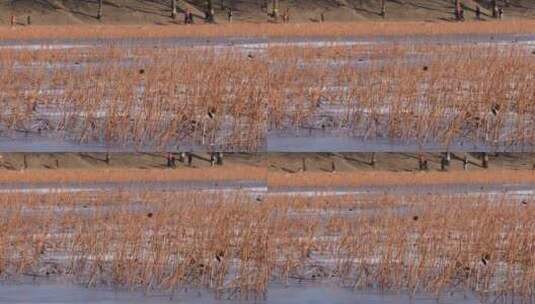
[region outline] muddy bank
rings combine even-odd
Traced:
[[[265,168],[271,172],[296,173],[303,171],[303,159],[306,171],[315,172],[331,172],[333,168],[338,172],[363,171],[388,171],[399,172],[419,170],[418,160],[421,154],[428,162],[428,171],[440,171],[442,154],[438,153],[285,153],[224,153],[224,165],[213,167],[223,171],[242,166],[254,168]],[[116,168],[163,169],[167,168],[167,153],[16,153],[1,153],[0,158],[0,169],[11,170],[38,169],[112,169]],[[531,153],[503,153],[489,154],[489,169],[483,167],[482,153],[452,153],[448,171],[464,171],[466,157],[468,171],[491,170],[495,169],[506,170],[532,170],[535,163],[535,155]],[[191,166],[186,162],[175,161],[177,170],[184,168],[211,168],[210,155],[206,153],[193,153]]]

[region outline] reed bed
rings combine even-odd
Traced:
[[[267,94],[266,89],[252,84],[265,67],[262,63],[252,63],[246,66],[241,65],[241,59],[238,53],[215,54],[215,50],[196,51],[170,50],[154,51],[141,48],[128,51],[109,48],[103,51],[95,50],[85,51],[47,52],[43,55],[8,50],[2,61],[6,68],[6,73],[2,77],[6,82],[2,89],[2,100],[4,112],[0,115],[0,123],[9,131],[47,133],[84,143],[110,143],[120,147],[130,145],[137,149],[164,150],[205,149],[251,151],[263,146],[266,113],[261,101]],[[81,69],[60,68],[67,61]],[[36,64],[29,69],[20,70],[18,65],[30,63]],[[60,64],[59,68],[50,68],[50,64]],[[49,60],[38,61],[41,55]],[[10,60],[12,54],[20,59]],[[95,65],[89,63],[97,61]]]
[[[461,34],[510,34],[527,33],[532,34],[535,22],[531,20],[508,20],[497,22],[465,22],[461,23],[443,22],[356,22],[338,23],[334,22],[316,23],[271,24],[265,23],[256,24],[252,23],[239,23],[216,25],[175,26],[160,26],[108,25],[98,26],[86,25],[56,26],[6,27],[0,27],[0,39],[22,40],[41,39],[45,37],[52,39],[120,38],[133,38],[154,37],[159,38],[182,37],[227,37],[231,36],[250,37],[305,37],[332,36],[339,37],[362,36],[430,35]]]
[[[218,297],[264,297],[271,283],[293,284],[301,281],[334,283],[342,287],[363,290],[375,289],[415,294],[422,292],[445,296],[450,292],[475,293],[484,300],[513,296],[526,302],[532,302],[535,290],[535,204],[531,201],[521,202],[506,196],[453,196],[443,195],[331,197],[274,197],[257,204],[247,203],[243,195],[154,193],[132,193],[116,192],[95,194],[8,194],[0,196],[0,271],[4,279],[14,279],[26,276],[49,278],[66,278],[87,286],[111,286],[138,289],[176,291],[191,287],[212,289]]]
[[[508,151],[532,151],[535,143],[533,98],[535,91],[533,84],[535,58],[526,47],[513,45],[450,45],[392,44],[339,46],[335,44],[316,46],[270,46],[266,49],[250,49],[237,47],[155,48],[142,46],[89,48],[61,50],[0,50],[0,63],[5,71],[0,76],[1,102],[0,129],[8,135],[27,133],[47,134],[84,143],[99,143],[153,150],[197,149],[227,151],[264,151],[267,145],[268,134],[286,135],[347,136],[367,141],[387,140],[403,144],[435,145],[447,151],[451,145],[474,146],[478,149]]]

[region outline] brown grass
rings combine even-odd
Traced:
[[[367,46],[284,47],[272,46],[263,54],[254,54],[252,59],[241,51],[231,47],[224,50],[211,49],[147,48],[139,46],[123,48],[110,47],[69,50],[0,50],[0,59],[5,72],[0,75],[1,101],[4,111],[0,116],[0,122],[8,132],[38,132],[42,129],[56,136],[81,142],[107,143],[159,150],[175,150],[177,145],[188,144],[210,150],[261,151],[266,145],[266,130],[285,133],[297,130],[305,134],[312,131],[358,137],[366,140],[389,139],[402,143],[410,142],[422,145],[433,143],[445,148],[459,142],[484,144],[496,149],[520,149],[532,151],[535,141],[535,132],[531,127],[535,111],[531,101],[535,88],[532,84],[532,72],[535,68],[535,57],[524,48],[516,46],[428,45],[402,45],[386,44]],[[67,64],[78,66],[70,69],[56,68],[49,72],[50,65]],[[332,60],[340,64],[326,69],[326,63]],[[57,113],[52,118],[39,112]],[[366,63],[355,68],[355,61]],[[495,116],[491,111],[497,107],[499,111]]]
[[[0,183],[72,183],[115,182],[119,183],[138,182],[208,181],[232,181],[241,180],[266,182],[269,187],[312,187],[316,188],[343,187],[361,187],[383,185],[444,185],[487,184],[535,184],[535,171],[529,170],[491,169],[480,171],[421,172],[403,172],[361,171],[329,173],[323,172],[310,172],[288,173],[268,172],[267,168],[260,166],[231,165],[218,168],[185,168],[164,170],[160,169],[125,169],[121,168],[105,169],[37,169],[18,171],[3,170],[0,176]]]
[[[9,171],[3,170],[0,176],[0,183],[77,183],[100,182],[139,182],[148,181],[155,182],[178,181],[201,181],[236,180],[265,181],[267,173],[266,169],[259,167],[240,165],[232,165],[230,170],[218,168],[204,168],[200,169],[190,168],[183,168],[174,170],[150,169],[63,169],[52,170],[44,169],[43,170]]]
[[[118,193],[90,194],[9,194],[0,196],[0,270],[3,276],[18,277],[22,275],[64,278],[90,286],[105,285],[171,291],[191,286],[208,288],[220,296],[239,297],[265,295],[271,282],[290,284],[299,280],[326,281],[358,290],[371,288],[411,293],[430,292],[438,296],[451,292],[472,292],[484,298],[511,296],[528,301],[535,293],[535,204],[530,200],[526,205],[508,197],[391,196],[328,198],[277,197],[258,204],[248,202],[247,197],[238,195],[157,193]]]
[[[132,38],[153,37],[158,38],[181,37],[215,37],[230,36],[253,37],[310,37],[321,36],[342,37],[355,36],[433,35],[456,34],[504,34],[533,33],[535,22],[530,20],[510,20],[497,22],[465,22],[461,23],[447,22],[363,22],[341,23],[328,22],[324,23],[266,24],[237,23],[221,25],[169,26],[142,26],[112,25],[96,26],[88,25],[78,26],[74,25],[68,26],[42,26],[20,27],[13,28],[5,27],[0,28],[0,39],[6,39],[22,40],[29,39],[41,39],[45,37],[49,39],[57,39],[68,38],[72,39],[95,38]]]
[[[535,171],[519,170],[512,170],[490,169],[482,171],[423,172],[342,172],[336,173],[314,172],[301,172],[292,174],[282,173],[270,173],[268,176],[268,185],[274,187],[312,187],[316,188],[331,187],[361,187],[365,186],[390,185],[449,185],[484,184],[535,184]]]

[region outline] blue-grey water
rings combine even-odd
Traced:
[[[269,290],[265,298],[258,299],[218,299],[209,292],[196,290],[184,291],[171,295],[167,293],[146,293],[135,291],[120,291],[109,288],[88,288],[65,284],[37,284],[26,283],[18,285],[0,285],[0,303],[35,304],[39,303],[56,304],[65,303],[78,304],[87,303],[110,304],[166,304],[170,303],[199,304],[247,303],[308,304],[322,304],[326,303],[339,304],[349,304],[362,303],[377,304],[381,303],[390,304],[407,304],[411,303],[426,304],[435,304],[439,303],[448,304],[460,303],[465,304],[480,303],[477,297],[470,293],[457,293],[445,295],[439,298],[429,295],[412,295],[356,291],[348,289],[324,286],[288,287],[276,287]]]

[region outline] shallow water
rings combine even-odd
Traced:
[[[279,287],[270,288],[265,300],[234,300],[224,299],[218,300],[211,294],[207,292],[193,291],[179,293],[172,296],[164,293],[148,293],[119,291],[111,289],[98,288],[92,289],[63,284],[43,284],[39,285],[29,284],[13,285],[0,285],[0,303],[85,303],[113,304],[132,303],[152,303],[156,304],[171,303],[197,303],[201,304],[232,303],[277,303],[281,304],[300,303],[306,304],[341,303],[397,303],[401,304],[410,303],[432,304],[442,303],[447,304],[452,303],[479,303],[478,299],[472,295],[456,294],[442,297],[438,300],[431,296],[418,295],[411,297],[404,295],[369,293],[339,288],[322,286],[291,287],[287,288]]]
[[[57,39],[52,41],[48,39],[36,39],[23,41],[17,40],[6,40],[0,41],[0,48],[36,49],[45,47],[66,48],[92,46],[110,46],[127,47],[133,44],[148,47],[154,46],[163,47],[221,46],[242,46],[246,48],[255,48],[264,47],[270,44],[301,45],[305,43],[324,47],[327,43],[348,44],[393,43],[423,43],[446,44],[450,43],[477,44],[508,44],[513,43],[529,45],[535,45],[535,33],[531,34],[451,34],[445,35],[381,36],[329,37],[274,37],[270,38],[262,37],[218,37],[196,38],[192,37],[180,38],[150,38],[98,39]]]
[[[165,181],[159,182],[148,181],[140,182],[109,182],[103,183],[99,182],[91,183],[50,183],[36,184],[14,183],[4,183],[0,184],[0,193],[18,192],[25,193],[82,192],[107,191],[111,192],[116,191],[149,191],[170,192],[211,191],[209,192],[223,193],[227,191],[240,191],[253,193],[266,192],[267,188],[266,182],[241,180],[242,181],[183,181],[169,182]]]
[[[315,131],[310,135],[283,135],[275,133],[269,133],[267,139],[267,152],[309,152],[313,151],[332,152],[410,152],[418,151],[437,152],[449,151],[468,152],[488,152],[493,151],[500,152],[504,151],[511,152],[533,151],[527,146],[518,146],[500,145],[496,147],[483,144],[467,143],[456,142],[449,145],[444,145],[430,142],[422,144],[397,140],[385,139],[366,139],[348,136],[331,136],[327,134],[312,134],[319,132]]]
[[[517,199],[535,197],[535,184],[524,183],[508,184],[441,184],[419,185],[376,185],[316,187],[274,187],[263,181],[252,181],[242,180],[240,181],[177,181],[155,182],[148,181],[142,182],[84,183],[48,183],[38,184],[16,183],[6,183],[0,184],[0,193],[42,193],[89,192],[107,192],[122,191],[135,192],[140,191],[179,192],[228,193],[242,193],[247,194],[254,198],[266,196],[344,196],[374,194],[428,194],[463,195],[479,196],[477,195],[503,196]]]
[[[301,133],[267,132],[266,140],[257,144],[256,152],[337,152],[413,152],[417,151],[436,152],[450,151],[463,152],[533,152],[534,146],[526,144],[511,144],[501,143],[493,144],[456,141],[447,145],[438,143],[428,142],[421,144],[415,142],[384,138],[370,139],[350,136],[346,134],[338,134],[334,131],[311,130]],[[130,144],[109,143],[109,144],[94,142],[86,143],[73,140],[56,138],[36,133],[21,133],[3,137],[0,132],[0,153],[15,152],[38,153],[73,152],[143,152],[166,151],[177,151],[178,146],[180,151],[208,151],[241,152],[240,147],[231,148],[223,146],[205,145],[188,142],[175,143],[162,146],[146,143],[142,146]]]

